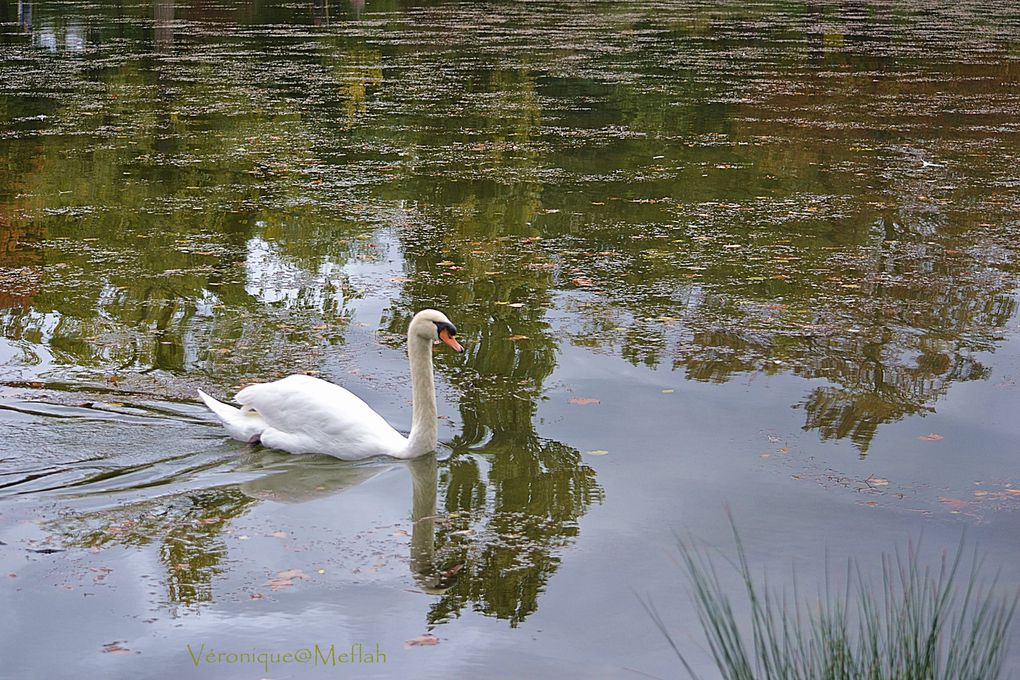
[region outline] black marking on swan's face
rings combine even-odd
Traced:
[[[436,327],[437,337],[439,337],[442,331],[446,330],[450,338],[451,337],[455,337],[457,333],[456,327],[452,323],[439,321],[433,321]]]

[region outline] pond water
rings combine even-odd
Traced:
[[[583,2],[214,1],[97,2],[0,2],[0,677],[102,677],[325,677],[339,671],[313,663],[246,664],[202,653],[275,653],[359,643],[383,658],[340,669],[354,677],[681,677],[681,667],[641,603],[651,599],[699,670],[715,678],[677,560],[677,534],[730,551],[728,508],[756,569],[813,586],[831,563],[855,556],[870,571],[882,555],[918,540],[931,563],[964,534],[1001,573],[1003,594],[1020,587],[1020,418],[1017,282],[1020,261],[1020,16],[1012,0],[891,2]],[[411,418],[403,333],[413,312],[438,307],[457,324],[466,353],[436,352],[441,450],[414,463],[295,457],[231,441],[196,399],[196,386],[228,399],[240,385],[304,371],[344,384],[405,432]],[[1020,668],[1017,632],[1007,666]]]

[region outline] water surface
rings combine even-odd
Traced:
[[[802,583],[821,579],[824,563],[856,555],[864,565],[918,537],[932,563],[965,532],[1003,572],[1003,594],[1019,586],[1020,481],[1016,472],[1018,386],[1017,281],[1020,216],[1020,15],[1006,2],[516,2],[158,2],[0,2],[0,470],[1,675],[137,677],[303,677],[337,672],[318,665],[195,664],[187,648],[280,653],[320,645],[380,647],[387,662],[342,669],[367,677],[677,677],[680,667],[638,600],[651,597],[709,678],[711,672],[673,548],[681,531],[728,551],[728,506],[757,565],[781,581],[794,563]],[[346,385],[402,430],[411,422],[402,333],[414,311],[437,306],[456,322],[467,354],[436,353],[441,420],[439,459],[351,463],[285,455],[230,441],[194,398],[195,386],[228,398],[240,385],[305,371]],[[427,632],[439,645],[405,646]]]

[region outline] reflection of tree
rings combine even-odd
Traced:
[[[58,98],[0,98],[0,116],[6,121],[39,118],[37,125],[59,134],[30,134],[9,140],[10,158],[0,176],[0,299],[5,337],[24,338],[52,353],[57,363],[103,371],[207,371],[228,387],[249,375],[307,368],[308,352],[294,349],[299,341],[318,346],[341,341],[352,293],[341,269],[361,246],[349,244],[353,234],[364,232],[363,222],[336,216],[334,201],[307,200],[306,191],[321,193],[303,172],[316,161],[309,142],[321,129],[317,121],[301,122],[302,101],[259,72],[279,65],[275,57],[252,48],[252,59],[227,62],[202,50],[218,51],[217,44],[196,43],[193,21],[218,18],[217,11],[199,5],[182,9],[171,0],[162,0],[151,7],[68,9],[69,15],[44,7],[37,12],[34,30],[61,36],[84,15],[89,30],[83,35],[92,56],[106,59],[99,73],[82,73],[83,60],[60,40],[50,53],[8,45],[33,66],[25,88],[69,92]],[[331,38],[323,61],[349,69],[335,79],[313,65],[299,90],[328,102],[333,112],[345,101],[335,88],[363,71],[372,83],[379,79],[378,54]],[[117,47],[107,41],[112,24],[118,25]],[[125,21],[104,22],[110,12]]]
[[[213,600],[212,582],[214,577],[227,569],[223,564],[228,554],[221,533],[227,522],[242,515],[257,501],[242,493],[239,488],[231,486],[208,489],[122,505],[114,509],[66,516],[47,525],[70,547],[101,549],[116,545],[143,546],[158,543],[160,560],[165,568],[168,601],[189,606]]]
[[[330,62],[330,76],[337,84],[344,114],[345,128],[353,127],[359,119],[368,113],[368,95],[371,88],[378,87],[383,83],[382,60],[382,52],[356,47],[348,49],[335,49],[329,52]]]
[[[593,470],[581,462],[579,451],[557,442],[540,439],[534,430],[535,399],[555,365],[555,346],[540,320],[519,319],[507,324],[493,323],[471,333],[468,348],[470,367],[456,371],[451,378],[458,387],[463,431],[451,444],[454,454],[440,473],[441,507],[447,520],[439,527],[436,540],[437,570],[455,575],[450,586],[430,612],[430,622],[449,619],[470,603],[481,612],[519,623],[538,607],[537,597],[559,564],[558,552],[577,536],[577,521],[602,494]],[[507,341],[510,333],[528,335],[528,342]]]
[[[404,297],[392,311],[387,325],[395,336],[406,327],[412,313],[425,306],[438,305],[453,319],[485,319],[476,329],[461,322],[467,358],[438,355],[436,360],[459,390],[462,433],[450,444],[455,454],[442,467],[439,478],[443,520],[436,534],[436,576],[447,587],[428,617],[434,623],[447,620],[469,605],[484,613],[518,624],[538,608],[538,596],[550,576],[559,566],[559,551],[577,536],[579,518],[604,496],[592,469],[582,463],[577,449],[537,437],[533,421],[542,385],[555,368],[556,344],[543,317],[553,279],[545,268],[530,268],[507,257],[500,262],[503,273],[493,276],[478,263],[444,290],[447,298],[436,302],[430,278],[443,275],[434,254],[442,251],[449,262],[469,262],[468,248],[480,253],[496,244],[477,241],[443,240],[441,233],[406,234],[404,267],[411,280],[404,286]],[[483,237],[475,229],[490,229],[493,237],[511,230],[474,220],[473,216],[506,205],[500,192],[467,195],[461,205],[472,205],[472,211],[459,213],[457,219],[468,220],[467,238]]]
[[[575,344],[610,346],[631,362],[682,368],[690,379],[724,382],[741,373],[789,371],[830,382],[804,397],[805,426],[827,437],[848,437],[865,453],[880,425],[930,410],[955,382],[985,378],[989,373],[974,353],[993,350],[1016,306],[1007,262],[1015,258],[1008,231],[986,223],[1005,208],[989,181],[1002,174],[995,153],[967,154],[967,178],[923,165],[930,152],[906,147],[882,147],[873,130],[848,130],[848,120],[880,127],[892,124],[866,103],[897,101],[902,82],[858,76],[874,66],[873,55],[829,50],[811,57],[842,74],[834,83],[790,74],[791,83],[818,93],[809,99],[785,93],[758,94],[723,115],[704,116],[704,96],[681,81],[671,89],[626,83],[612,96],[625,103],[615,123],[623,129],[645,131],[653,141],[618,140],[620,162],[651,154],[655,143],[667,160],[623,173],[601,175],[606,205],[586,217],[585,229],[556,216],[543,230],[549,251],[569,249],[557,270],[591,276],[595,297],[576,308],[579,329],[571,334]],[[925,103],[947,94],[934,78],[909,85]],[[989,78],[1017,79],[999,64],[973,65]],[[960,125],[949,113],[929,112],[939,130]],[[954,97],[967,98],[966,78],[947,84]],[[688,140],[688,149],[662,143],[664,139]],[[747,88],[752,79],[738,78],[733,87]],[[642,182],[628,185],[628,179],[643,171]],[[799,67],[770,60],[772,68]],[[673,118],[655,114],[670,106]],[[996,254],[989,263],[979,251]]]
[[[428,128],[404,140],[408,162],[396,186],[383,189],[451,208],[442,218],[453,226],[449,237],[429,230],[402,234],[408,283],[404,285],[404,297],[388,319],[389,330],[398,338],[415,310],[429,305],[441,308],[465,329],[466,358],[436,357],[459,391],[463,432],[451,443],[454,456],[442,465],[439,479],[443,520],[437,532],[434,578],[445,590],[428,617],[433,624],[457,615],[467,605],[516,625],[537,609],[539,592],[559,565],[558,552],[577,536],[579,518],[603,495],[592,469],[582,463],[578,451],[562,444],[540,439],[534,431],[535,400],[555,366],[556,345],[542,316],[554,281],[545,267],[529,268],[534,242],[520,237],[532,233],[528,225],[541,206],[540,184],[527,181],[538,174],[540,160],[531,145],[540,118],[534,81],[524,73],[495,71],[485,80],[472,82],[467,89],[492,95],[465,100],[470,108],[486,102],[481,110],[469,108],[468,119],[485,133],[470,144],[463,142],[463,120],[436,118],[448,126],[438,138]],[[451,152],[472,154],[493,173],[455,186],[433,182],[433,162],[444,162]],[[450,286],[436,287],[433,282],[446,276]],[[485,320],[475,329],[468,325],[471,319]],[[442,146],[452,140],[454,149]]]
[[[865,453],[879,425],[927,411],[955,382],[987,378],[988,370],[974,354],[994,349],[1016,307],[1008,275],[988,269],[982,270],[950,244],[924,244],[900,227],[893,242],[860,245],[851,260],[844,250],[818,253],[807,249],[783,250],[793,258],[769,257],[767,247],[757,250],[759,261],[726,263],[725,272],[711,273],[725,253],[683,251],[682,259],[698,262],[704,271],[693,284],[685,268],[675,265],[679,258],[665,257],[667,264],[634,263],[638,274],[599,278],[604,300],[578,310],[583,318],[591,318],[575,334],[582,345],[595,337],[610,338],[629,361],[684,369],[688,378],[722,383],[741,373],[791,371],[808,378],[824,378],[829,384],[813,388],[802,404],[806,415],[805,429],[815,429],[825,438],[848,437]],[[737,243],[754,237],[734,233],[724,242]],[[602,265],[594,262],[584,265],[597,276]],[[614,332],[598,332],[598,325],[612,324]],[[781,291],[774,291],[772,281],[783,281]]]
[[[24,28],[53,43],[48,50],[28,49],[24,36],[10,36],[9,53],[27,63],[19,90],[64,93],[59,97],[1,97],[3,120],[41,128],[8,126],[13,170],[1,170],[0,251],[17,258],[30,285],[0,287],[5,313],[4,333],[47,345],[62,363],[113,369],[208,370],[232,384],[243,374],[300,367],[273,347],[339,340],[306,329],[343,323],[348,292],[339,270],[357,254],[350,236],[364,233],[362,202],[411,203],[453,236],[448,241],[410,230],[401,237],[415,281],[409,299],[461,312],[462,319],[492,319],[521,335],[521,315],[490,303],[514,299],[549,307],[547,291],[592,276],[595,302],[577,314],[593,333],[576,333],[572,342],[610,345],[631,362],[683,368],[692,379],[724,381],[744,372],[789,370],[831,382],[805,398],[806,424],[828,437],[849,436],[865,451],[878,424],[927,410],[955,382],[985,375],[973,352],[991,347],[1012,310],[1007,279],[981,262],[998,248],[1010,262],[1016,248],[983,221],[1009,213],[1012,153],[973,141],[1012,123],[989,83],[1017,83],[1016,61],[980,58],[965,67],[939,61],[949,33],[929,36],[932,64],[916,64],[918,78],[873,77],[876,65],[896,70],[898,43],[887,28],[910,32],[916,19],[908,12],[880,7],[865,21],[857,3],[769,15],[767,8],[737,5],[670,16],[627,5],[601,12],[533,13],[524,41],[483,40],[532,10],[505,5],[465,21],[455,8],[401,18],[396,0],[380,3],[389,40],[374,41],[328,32],[297,30],[298,49],[282,62],[276,49],[283,32],[255,30],[209,39],[210,22],[261,24],[327,23],[345,3],[239,6],[161,0],[152,6],[18,6]],[[292,286],[263,285],[251,263],[261,247],[285,267],[261,269],[262,278],[302,269],[309,276]],[[918,168],[931,149],[968,168],[964,176]],[[982,131],[968,126],[973,96],[988,97]],[[780,41],[747,28],[758,22],[804,40]],[[543,332],[499,351],[530,353]],[[525,248],[519,237],[540,235],[547,246]],[[471,298],[449,291],[454,283],[468,284]],[[45,236],[45,250],[20,247]],[[532,265],[522,277],[505,272]],[[86,41],[90,59],[75,54]],[[13,5],[0,11],[13,24]],[[85,68],[94,56],[104,68]]]
[[[0,202],[0,309],[15,307],[27,307],[38,293],[43,271],[39,243],[45,235],[45,229],[40,225],[26,222],[17,218],[17,213],[21,208],[22,201],[16,201],[11,204]]]

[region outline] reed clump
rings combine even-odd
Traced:
[[[743,587],[727,588],[712,556],[689,539],[680,541],[681,563],[691,584],[692,595],[711,654],[724,680],[995,680],[1002,677],[1010,624],[1017,604],[1017,596],[1002,596],[997,589],[998,575],[987,581],[981,575],[983,563],[976,550],[968,552],[962,540],[954,554],[944,554],[936,567],[924,567],[917,545],[881,557],[881,576],[867,578],[857,560],[849,560],[839,579],[831,578],[827,562],[825,580],[812,598],[801,597],[794,572],[792,586],[780,591],[770,585],[766,574],[756,580],[735,527],[736,559],[724,559]],[[651,601],[643,603],[692,678],[699,678]],[[735,613],[731,591],[742,601],[740,621]]]

